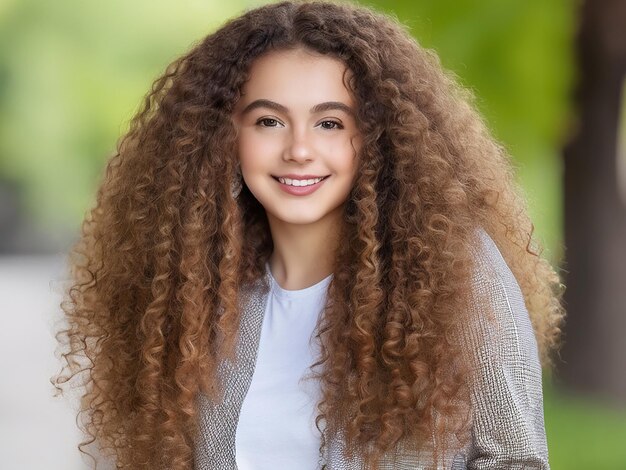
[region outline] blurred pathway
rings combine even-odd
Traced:
[[[59,282],[63,280],[64,258],[60,257],[0,257],[0,468],[8,470],[76,470],[90,468],[87,460],[83,461],[77,447],[81,437],[75,422],[75,413],[69,399],[53,396],[55,390],[49,380],[51,376],[57,373],[61,364],[54,354],[56,343],[54,336],[55,322],[61,318],[60,302],[61,298]]]

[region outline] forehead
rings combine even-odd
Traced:
[[[330,100],[343,101],[347,104],[355,104],[351,94],[344,84],[351,77],[351,72],[341,60],[300,48],[293,50],[271,51],[254,60],[249,70],[248,79],[242,87],[242,101],[248,102],[255,99],[262,98],[289,101],[321,102]]]

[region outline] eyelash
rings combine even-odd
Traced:
[[[325,129],[331,130],[338,129],[342,129],[344,128],[343,125],[336,121],[330,120],[325,120],[327,121],[322,121],[322,124],[327,122],[337,125],[334,127],[329,129],[327,128]]]
[[[259,119],[256,124],[258,125],[262,125],[260,124],[263,123],[267,121],[270,121],[279,122],[275,119],[271,118],[261,118],[263,119]],[[275,126],[267,126],[263,125],[262,127],[277,127]]]
[[[323,129],[330,130],[342,129],[344,128],[342,124],[336,121],[332,120],[326,120],[321,122],[321,124],[326,123],[332,123],[336,126],[335,127],[329,128],[325,128]],[[271,121],[278,122],[278,120],[273,118],[262,118],[257,121],[256,124],[259,125],[264,122],[267,121]],[[277,127],[275,126],[264,126],[264,125],[260,127]]]

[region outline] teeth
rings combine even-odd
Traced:
[[[278,179],[281,183],[294,186],[306,186],[311,185],[317,183],[323,179],[324,178],[319,178],[304,180],[299,180],[279,177]]]

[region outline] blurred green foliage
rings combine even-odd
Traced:
[[[5,0],[0,7],[0,174],[22,183],[28,212],[45,225],[77,225],[93,201],[95,184],[109,155],[154,79],[165,69],[166,65],[225,20],[244,9],[264,2],[244,1],[223,2],[194,0],[158,2],[113,0],[106,2],[23,0]],[[573,0],[461,0],[381,1],[362,2],[397,16],[423,45],[439,52],[444,66],[457,73],[460,82],[475,91],[477,104],[497,138],[505,144],[513,155],[529,200],[539,237],[548,246],[548,256],[556,263],[561,257],[561,168],[559,153],[568,110],[567,97],[572,80],[571,41],[575,10]]]
[[[546,255],[556,265],[562,258],[562,167],[560,152],[568,127],[570,111],[570,97],[574,76],[572,41],[575,29],[578,2],[574,0],[442,0],[399,1],[369,0],[362,3],[386,10],[407,25],[420,44],[437,51],[445,68],[454,72],[459,82],[473,91],[476,97],[476,104],[496,138],[505,145],[512,156],[527,197],[538,237],[547,247]]]
[[[549,378],[543,382],[545,424],[549,453],[549,459],[552,470],[626,470],[626,410],[618,410],[615,406],[593,400],[587,397],[571,396],[564,391],[555,387]]]
[[[0,175],[22,183],[28,211],[44,225],[76,227],[93,202],[95,186],[105,163],[154,80],[169,63],[228,18],[261,2],[196,0],[150,2],[146,0],[100,2],[27,0],[3,0],[0,4]],[[446,0],[393,1],[374,0],[361,2],[397,16],[423,45],[438,51],[444,66],[457,74],[459,82],[475,91],[477,105],[496,137],[510,150],[529,200],[539,238],[545,242],[549,256],[555,264],[561,259],[561,171],[560,150],[568,125],[570,107],[568,99],[574,78],[571,47],[578,3],[573,0]],[[626,440],[626,416],[610,414],[604,408],[565,399],[548,385],[546,389],[546,423],[552,469],[626,468],[623,444]]]
[[[219,2],[212,1],[156,2],[137,0],[130,2],[115,0],[104,2],[25,0],[0,2],[0,176],[22,183],[26,209],[43,227],[78,226],[86,211],[93,204],[95,188],[106,160],[115,149],[116,141],[127,128],[130,119],[139,106],[152,81],[165,70],[166,65],[229,17],[235,15],[247,4],[243,1]]]

